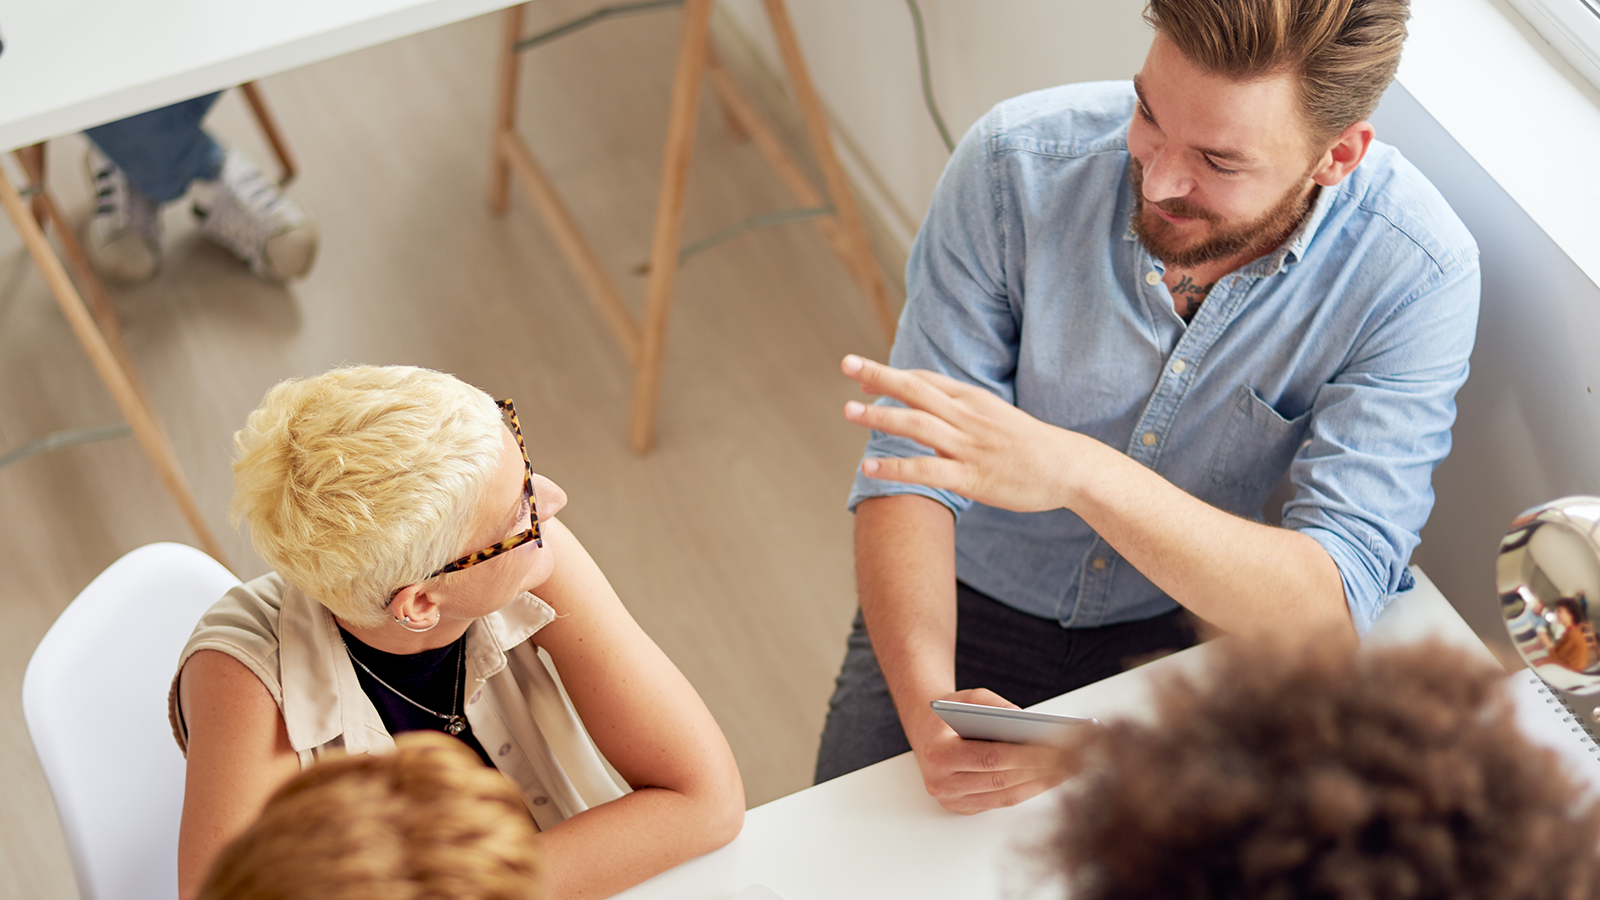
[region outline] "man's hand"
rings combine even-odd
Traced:
[[[868,477],[921,484],[951,491],[986,505],[1021,512],[1049,510],[1068,505],[1062,464],[1084,450],[1084,436],[1044,423],[985,389],[930,371],[897,369],[851,355],[844,358],[840,369],[869,393],[893,397],[909,408],[867,405],[854,401],[845,404],[845,417],[851,422],[914,440],[935,450],[937,457],[864,459],[861,469]]]
[[[1077,772],[1079,765],[1076,755],[1052,747],[969,740],[962,739],[929,709],[926,716],[919,716],[915,735],[908,732],[927,790],[945,809],[968,815],[995,808],[1013,806],[1050,789]],[[939,699],[1010,708],[1018,707],[986,689],[972,689],[953,693]]]

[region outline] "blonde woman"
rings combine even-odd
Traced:
[[[222,847],[246,829],[278,786],[328,752],[388,752],[400,731],[435,730],[456,736],[513,782],[541,833],[547,898],[604,897],[733,839],[743,822],[743,786],[725,739],[692,687],[635,623],[582,545],[553,515],[567,500],[555,484],[532,473],[514,406],[444,374],[408,367],[353,367],[275,386],[236,437],[234,516],[248,523],[254,547],[275,572],[234,589],[203,617],[181,658],[170,701],[175,733],[189,760],[179,851],[179,895],[191,898]],[[607,774],[607,760],[632,790],[624,790]],[[569,704],[539,651],[559,673]]]
[[[510,900],[532,900],[540,896],[541,859],[534,825],[512,784],[482,763],[466,745],[436,733],[424,731],[397,735],[393,754],[347,756],[322,762],[295,776],[270,799],[260,819],[226,848],[200,890],[200,900]]]

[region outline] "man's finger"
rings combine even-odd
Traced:
[[[914,440],[939,452],[947,454],[954,449],[961,436],[957,430],[933,413],[890,405],[866,404],[850,400],[845,406],[844,414],[849,421],[870,428]]]
[[[941,457],[925,456],[908,458],[890,457],[876,457],[863,460],[861,468],[862,473],[870,478],[916,484],[962,493],[967,480],[966,467],[958,461]]]
[[[908,372],[850,354],[841,364],[841,371],[856,381],[868,392],[893,397],[911,408],[930,411],[948,420],[952,402],[950,395],[934,386],[931,381]]]
[[[1053,775],[1048,777],[1025,782],[1002,790],[970,794],[961,797],[938,798],[941,806],[954,812],[969,815],[993,809],[1014,806],[1034,797],[1058,785],[1064,778]]]

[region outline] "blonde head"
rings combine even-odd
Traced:
[[[384,604],[395,590],[418,581],[465,552],[485,493],[503,445],[501,414],[489,395],[449,375],[419,368],[358,366],[335,369],[314,378],[285,381],[272,388],[235,437],[233,521],[248,521],[252,543],[259,555],[288,580],[352,625],[373,626],[384,622]]]
[[[398,736],[394,754],[349,756],[322,762],[298,775],[274,795],[255,824],[224,849],[199,892],[201,900],[529,900],[538,897],[542,866],[535,839],[537,830],[516,791],[501,773],[486,766],[462,742],[435,732],[413,732]]]

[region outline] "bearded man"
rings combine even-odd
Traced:
[[[912,748],[930,794],[962,813],[1018,803],[1062,777],[1047,749],[962,740],[928,709],[931,699],[1028,706],[1195,641],[1191,615],[1229,632],[1285,638],[1304,633],[1353,646],[1394,594],[1412,586],[1406,566],[1432,505],[1431,473],[1449,450],[1455,393],[1467,376],[1480,295],[1477,245],[1438,193],[1366,120],[1395,74],[1405,33],[1406,0],[1148,0],[1154,43],[1133,82],[1070,85],[1002,102],[967,133],[943,175],[907,266],[908,293],[889,367],[847,356],[843,370],[884,401],[846,406],[846,418],[874,429],[852,494],[860,610],[831,706],[816,770],[819,782]],[[1261,506],[1286,470],[1294,488],[1278,527],[1262,524]]]

